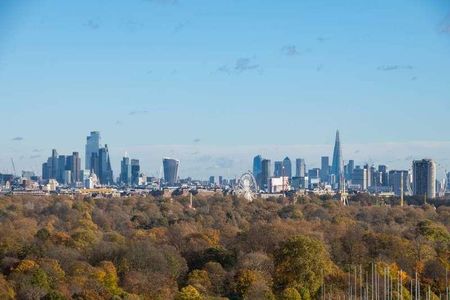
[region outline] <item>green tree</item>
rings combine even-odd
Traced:
[[[281,296],[280,300],[302,300],[300,293],[294,288],[288,288],[284,289],[281,295]]]
[[[326,275],[330,270],[332,265],[327,252],[323,244],[319,241],[306,236],[296,236],[281,244],[274,254],[275,272],[275,285],[278,290],[282,290],[287,287],[304,287],[308,289],[310,293],[315,294],[323,283],[323,275]]]
[[[181,289],[181,291],[176,295],[175,300],[202,300],[203,298],[197,290],[196,288],[190,285],[187,286]]]
[[[203,270],[193,270],[188,276],[188,285],[190,285],[196,288],[197,290],[203,294],[208,294],[211,289],[211,282],[207,271]]]
[[[302,300],[311,300],[311,298],[310,293],[308,289],[304,287],[301,287],[299,290]]]

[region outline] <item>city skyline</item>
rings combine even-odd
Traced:
[[[91,0],[0,0],[0,255],[0,299],[45,299],[294,300],[450,300],[450,133],[450,0]]]
[[[448,78],[450,39],[450,2],[441,0],[421,1],[381,1],[363,4],[354,0],[337,5],[332,1],[215,1],[156,1],[131,0],[124,6],[122,1],[83,0],[68,3],[46,0],[38,2],[4,0],[0,4],[0,101],[2,113],[0,127],[8,129],[0,140],[0,172],[8,172],[12,157],[20,169],[39,168],[40,163],[54,147],[63,153],[84,152],[81,141],[90,130],[99,130],[109,145],[115,175],[121,171],[118,163],[126,151],[139,158],[146,173],[157,174],[163,156],[178,156],[184,165],[179,173],[206,178],[228,172],[230,177],[239,175],[242,165],[250,169],[249,157],[259,152],[275,161],[285,158],[305,157],[309,165],[320,166],[320,156],[332,156],[328,149],[333,142],[332,132],[338,127],[343,134],[343,156],[363,162],[389,162],[395,168],[408,168],[411,160],[430,156],[439,164],[438,173],[450,168],[450,144],[446,122],[450,106]],[[206,166],[198,170],[199,161]]]
[[[437,166],[437,179],[443,179],[450,169],[446,168],[446,159],[439,160],[434,156],[428,143],[424,144],[417,143],[414,148],[419,150],[413,155],[409,155],[397,160],[389,160],[383,159],[383,154],[374,152],[372,145],[346,145],[344,136],[344,142],[341,146],[341,137],[325,145],[278,145],[254,146],[226,148],[222,146],[207,146],[205,150],[202,146],[175,146],[171,145],[161,146],[143,146],[131,152],[127,150],[121,152],[117,147],[108,147],[108,143],[99,145],[100,149],[106,145],[115,179],[121,176],[121,162],[124,156],[140,160],[141,172],[149,176],[161,176],[162,158],[169,156],[173,157],[181,161],[179,172],[179,177],[183,178],[190,177],[198,179],[207,179],[211,176],[223,176],[227,178],[237,178],[244,172],[253,169],[252,160],[254,155],[261,154],[263,158],[271,159],[273,165],[287,158],[291,160],[292,175],[295,175],[295,160],[301,158],[305,160],[307,169],[322,168],[322,157],[328,157],[331,173],[333,153],[337,140],[341,149],[344,164],[353,159],[357,165],[371,165],[386,164],[390,169],[407,170],[412,170],[412,161],[427,158],[435,159]],[[17,160],[13,157],[18,170],[33,171],[37,174],[41,174],[41,163],[52,150],[47,152],[39,151],[40,155],[35,159],[39,161],[36,166],[24,165],[22,160]],[[89,170],[84,167],[86,153],[82,151],[62,150],[67,147],[53,147],[60,153],[67,153],[78,152],[83,162],[81,169]],[[383,153],[399,152],[403,146],[396,144],[390,144],[390,147],[384,149]],[[2,170],[0,164],[0,173],[12,173],[11,162],[9,158]],[[103,141],[108,141],[101,132],[92,131],[88,138],[94,133],[99,135]],[[367,156],[367,152],[373,154],[373,158],[361,159],[361,156]],[[442,145],[450,151],[450,143]],[[404,151],[411,153],[411,147],[407,147]],[[86,145],[78,148],[83,148],[87,151]],[[210,153],[219,154],[215,156]]]

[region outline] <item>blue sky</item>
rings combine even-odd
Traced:
[[[255,150],[275,160],[285,156],[308,157],[311,166],[318,165],[320,155],[331,155],[334,133],[338,127],[341,131],[346,159],[355,158],[361,162],[391,162],[392,167],[409,168],[409,158],[432,157],[450,170],[448,122],[450,110],[450,1],[434,0],[359,1],[229,0],[89,0],[67,1],[45,0],[0,0],[0,125],[3,130],[0,140],[0,172],[10,169],[10,156],[20,168],[37,170],[52,148],[57,148],[60,152],[83,151],[85,137],[90,130],[100,130],[112,153],[117,170],[121,154],[126,151],[143,161],[143,169],[149,174],[157,172],[163,155],[183,157],[185,175],[204,177],[226,173],[233,176],[249,167]],[[395,151],[387,151],[388,146],[396,144]]]

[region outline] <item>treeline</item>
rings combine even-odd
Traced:
[[[423,298],[436,299],[445,297],[450,244],[450,208],[444,205],[437,208],[429,205],[403,207],[380,205],[379,198],[356,196],[349,207],[342,207],[337,201],[323,197],[305,196],[297,198],[259,199],[251,203],[232,196],[194,197],[193,206],[189,206],[189,198],[180,196],[170,200],[148,196],[110,199],[56,197],[0,197],[0,299],[274,299],[344,299],[374,294],[373,273],[380,279],[391,274],[392,298],[411,299],[410,284],[412,279],[421,282]],[[377,291],[386,289],[382,279]]]

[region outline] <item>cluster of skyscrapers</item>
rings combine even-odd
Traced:
[[[42,180],[55,180],[59,183],[65,185],[70,185],[78,187],[82,187],[87,176],[94,174],[99,183],[103,185],[110,185],[114,182],[113,177],[113,173],[110,160],[108,146],[101,146],[100,142],[101,138],[99,132],[91,132],[90,136],[87,137],[85,163],[85,168],[81,169],[81,159],[79,153],[74,151],[72,155],[58,155],[57,150],[52,150],[52,154],[42,166]]]
[[[74,151],[72,155],[58,155],[57,150],[53,149],[52,154],[48,159],[42,166],[42,178],[45,180],[54,179],[61,183],[67,184],[67,185],[78,182],[82,181],[81,162],[79,153]]]
[[[253,173],[257,183],[262,191],[271,192],[275,192],[284,191],[292,188],[297,189],[304,189],[327,184],[337,189],[341,183],[341,178],[344,174],[342,154],[339,131],[336,134],[336,139],[332,164],[330,167],[329,157],[322,157],[322,167],[307,170],[305,160],[306,159],[300,158],[295,159],[295,176],[293,176],[293,167],[291,159],[287,157],[280,161],[274,161],[274,168],[272,173],[272,163],[270,159],[266,159],[259,155],[253,158]]]
[[[332,159],[328,156],[321,156],[320,167],[308,169],[304,158],[298,158],[293,161],[288,157],[278,161],[272,161],[259,155],[255,156],[253,160],[253,173],[260,193],[279,193],[288,191],[307,190],[320,193],[335,192],[366,192],[379,195],[414,195],[426,198],[434,198],[450,191],[450,172],[445,180],[441,181],[436,180],[437,167],[435,162],[430,159],[417,160],[412,162],[411,170],[391,170],[385,165],[355,165],[354,159],[344,163],[340,136],[337,130]],[[122,159],[120,165],[120,175],[114,178],[108,146],[102,145],[100,132],[94,130],[86,139],[84,163],[83,169],[80,155],[77,151],[69,155],[60,155],[56,150],[52,150],[51,156],[42,165],[42,178],[35,176],[33,172],[23,172],[22,178],[34,182],[42,182],[53,187],[60,185],[68,187],[83,188],[91,188],[100,186],[133,187],[160,187],[207,186],[211,188],[232,188],[239,183],[237,179],[226,180],[219,176],[218,185],[213,175],[206,181],[191,180],[191,178],[179,179],[179,173],[180,161],[172,158],[163,158],[162,163],[163,174],[159,174],[158,178],[152,177],[147,177],[142,173],[139,160],[131,158],[126,154]],[[13,181],[14,175],[0,174],[0,184]]]
[[[380,165],[376,167],[372,165],[356,166],[354,160],[350,160],[345,164],[343,158],[339,131],[337,131],[331,165],[329,156],[321,156],[321,167],[308,169],[304,159],[298,157],[295,161],[295,176],[293,172],[292,160],[288,156],[282,160],[273,162],[273,173],[271,160],[264,158],[260,155],[255,156],[253,160],[253,173],[260,190],[264,192],[273,193],[301,189],[326,191],[330,190],[341,191],[345,189],[355,192],[369,192],[374,194],[393,195],[414,195],[432,198],[446,190],[446,184],[436,180],[436,165],[434,161],[429,159],[414,161],[412,165],[412,172],[408,170],[389,170],[386,165]],[[450,180],[450,173],[447,178]]]
[[[107,186],[115,185],[122,186],[140,186],[145,184],[148,178],[142,174],[140,164],[138,159],[129,158],[126,153],[120,164],[120,173],[118,178],[114,179],[108,147],[107,145],[102,146],[100,132],[94,131],[86,138],[84,170],[81,167],[81,160],[78,151],[69,156],[63,155],[58,155],[57,151],[53,149],[51,157],[42,165],[42,180],[47,181],[54,180],[58,183],[64,185],[78,187],[91,187],[96,185]],[[170,186],[175,186],[179,181],[178,173],[179,169],[179,160],[164,157],[163,161],[164,179],[163,184]]]
[[[135,159],[131,159],[126,155],[124,156],[121,162],[121,171],[119,180],[121,184],[128,186],[138,186],[139,184],[140,172],[140,167],[139,160]]]

